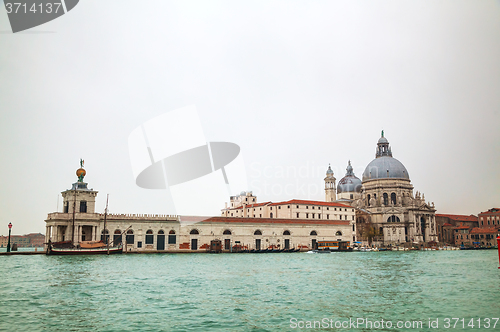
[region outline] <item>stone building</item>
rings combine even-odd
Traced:
[[[438,240],[436,227],[434,203],[426,203],[424,195],[419,193],[413,194],[413,189],[408,172],[403,164],[392,156],[392,150],[382,131],[382,135],[377,144],[375,159],[368,164],[362,176],[362,188],[359,199],[353,200],[352,205],[359,210],[358,224],[369,224],[375,231],[380,244],[388,245],[409,242],[415,242],[424,243]]]
[[[256,198],[251,192],[231,197],[231,206],[223,210],[223,217],[201,217],[166,215],[136,214],[104,214],[95,212],[95,202],[98,192],[88,188],[88,184],[82,180],[85,173],[81,167],[77,172],[79,179],[69,190],[63,191],[63,212],[49,213],[46,220],[46,242],[71,241],[77,245],[83,241],[95,241],[108,239],[115,244],[120,243],[124,244],[126,252],[205,252],[213,240],[221,240],[224,251],[231,251],[236,244],[240,247],[251,249],[282,248],[301,248],[302,250],[314,248],[316,241],[325,240],[355,241],[355,209],[349,206],[333,202],[326,202],[295,200],[274,203],[270,202],[256,203]],[[106,215],[106,226],[103,225]]]

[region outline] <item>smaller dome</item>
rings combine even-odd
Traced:
[[[333,174],[333,172],[330,165],[329,165],[328,169],[326,173],[327,175],[332,174]]]
[[[342,178],[339,182],[337,186],[337,193],[357,193],[361,192],[362,185],[362,181],[354,175],[353,168],[351,165],[350,160],[346,169],[347,171],[345,177]]]
[[[389,143],[387,139],[386,138],[382,136],[378,141],[378,144],[387,143]]]

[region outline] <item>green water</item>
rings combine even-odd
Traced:
[[[371,252],[320,254],[293,253],[269,254],[169,254],[57,257],[36,256],[0,256],[0,331],[271,331],[322,330],[321,328],[301,329],[302,324],[307,327],[307,321],[320,321],[326,318],[330,324],[361,318],[379,322],[379,328],[362,325],[334,329],[344,331],[386,331],[409,330],[417,331],[478,330],[477,318],[483,331],[486,318],[500,317],[500,274],[496,249],[479,251]],[[391,322],[422,321],[422,328],[397,329],[395,325],[390,328],[380,326],[380,319]],[[464,318],[465,330],[461,321],[453,328],[445,329],[445,318]],[[439,329],[428,329],[429,318],[438,321]],[[472,317],[476,320],[474,328],[466,327]],[[491,320],[490,330],[500,330],[500,322],[494,328]]]

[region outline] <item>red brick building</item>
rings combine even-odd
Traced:
[[[497,228],[497,230],[500,226],[500,208],[492,208],[485,212],[481,212],[478,216],[479,220],[479,225],[477,225],[481,228]]]
[[[465,226],[468,230],[479,226],[478,221],[478,217],[471,215],[440,214],[435,214],[439,242],[447,244],[452,244],[456,245],[457,240],[456,235],[455,228]],[[462,231],[466,228],[461,228],[459,233],[461,235],[466,234]],[[460,240],[458,246],[461,242]]]
[[[490,227],[492,228],[473,228],[470,233],[471,242],[470,246],[477,247],[496,247],[497,243],[496,238],[500,233],[498,228]]]

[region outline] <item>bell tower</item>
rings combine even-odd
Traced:
[[[68,213],[72,214],[74,210],[76,214],[77,213],[95,213],[95,203],[96,197],[98,192],[92,189],[88,189],[88,183],[83,182],[84,177],[86,174],[84,167],[83,169],[84,161],[80,159],[80,168],[75,172],[78,178],[77,182],[73,183],[71,189],[62,192],[63,200],[63,213]]]
[[[325,201],[327,202],[331,202],[336,201],[336,179],[330,166],[329,164],[328,171],[327,169],[325,180],[324,178],[325,184]]]

